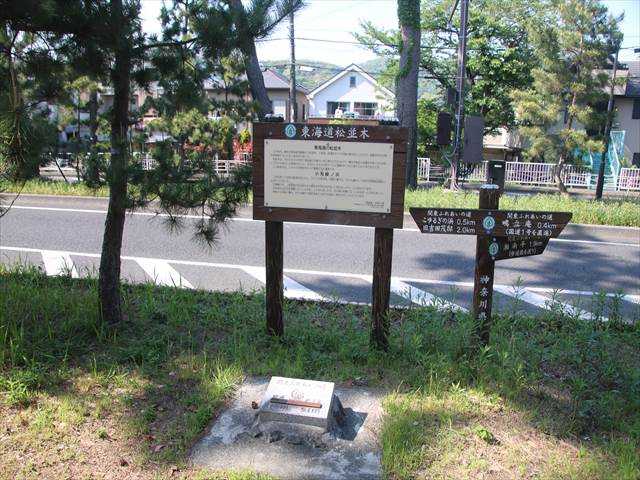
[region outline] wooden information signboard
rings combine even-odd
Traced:
[[[483,185],[480,190],[479,209],[425,208],[411,208],[410,213],[423,233],[477,235],[473,303],[473,314],[480,324],[480,334],[485,345],[489,341],[495,261],[542,254],[551,238],[558,237],[573,215],[567,212],[543,212],[498,210],[500,191],[498,185]]]
[[[253,156],[253,218],[266,221],[266,262],[267,326],[269,333],[282,336],[284,329],[282,319],[282,222],[287,221],[366,226],[375,227],[372,303],[373,328],[372,339],[379,347],[386,348],[388,326],[386,320],[389,302],[393,228],[402,228],[404,211],[404,183],[407,134],[406,129],[394,126],[383,126],[336,124],[290,124],[268,122],[253,124],[254,145]]]

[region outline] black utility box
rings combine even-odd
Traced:
[[[489,160],[487,166],[487,177],[486,179],[487,183],[492,184],[498,185],[501,190],[504,190],[506,167],[506,162],[503,160]]]

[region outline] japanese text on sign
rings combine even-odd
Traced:
[[[382,213],[390,213],[393,158],[393,145],[378,143],[287,140],[265,139],[264,170],[264,207],[300,208]]]

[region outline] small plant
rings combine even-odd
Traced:
[[[477,436],[486,443],[491,445],[495,445],[500,443],[496,437],[487,429],[480,425],[474,427],[473,431],[475,434]]]

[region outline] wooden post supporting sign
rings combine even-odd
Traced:
[[[265,221],[265,245],[266,285],[266,306],[267,330],[269,334],[279,336],[283,335],[284,331],[283,316],[283,222],[279,221]]]
[[[374,256],[372,286],[372,321],[371,342],[378,348],[384,350],[388,349],[389,319],[388,315],[390,296],[390,285],[392,262],[393,238],[393,229],[387,228],[375,228],[374,247]]]
[[[492,303],[495,260],[490,251],[496,240],[495,237],[481,236],[477,236],[476,243],[476,253],[474,283],[473,302],[473,314],[478,323],[481,340],[486,343],[489,338]],[[498,185],[483,185],[480,190],[479,199],[479,205],[480,209],[498,209],[500,192]],[[484,217],[491,219],[493,217]]]
[[[495,261],[542,254],[549,239],[558,237],[573,215],[567,212],[498,211],[500,191],[499,185],[485,185],[480,188],[479,209],[433,208],[411,208],[410,213],[423,233],[463,235],[477,235],[473,301],[473,315],[478,323],[480,340],[484,344],[488,343],[490,334]]]
[[[283,309],[283,221],[375,227],[374,256],[372,291],[372,345],[386,350],[388,343],[389,323],[388,318],[393,238],[393,228],[402,228],[404,215],[404,179],[407,130],[396,126],[275,123],[254,123],[253,182],[253,218],[265,221],[266,301],[267,331],[274,336],[284,335]]]

